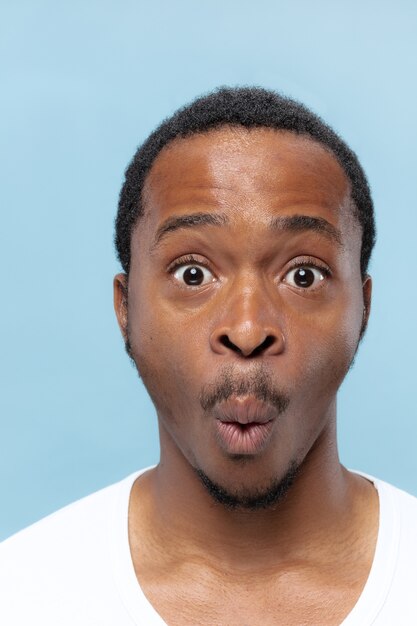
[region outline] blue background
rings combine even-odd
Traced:
[[[337,129],[357,153],[368,174],[376,206],[379,238],[372,265],[374,292],[372,319],[354,369],[341,389],[339,406],[341,458],[348,466],[374,474],[417,494],[416,335],[416,130],[417,5],[414,1],[294,0],[135,1],[120,0],[80,1],[2,0],[0,11],[0,55],[2,70],[0,109],[1,154],[0,183],[2,292],[0,312],[0,499],[0,539],[59,507],[159,459],[154,409],[124,351],[112,308],[112,276],[119,270],[113,249],[113,221],[124,169],[140,141],[166,116],[193,97],[222,84],[256,84],[280,90],[305,102]]]

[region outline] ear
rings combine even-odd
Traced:
[[[363,317],[361,330],[360,334],[360,338],[362,338],[366,330],[370,314],[371,308],[372,286],[372,280],[370,276],[366,275],[364,279],[362,287],[363,291]]]
[[[113,293],[114,307],[119,327],[123,336],[125,342],[127,341],[128,327],[127,329],[128,319],[128,276],[124,273],[119,273],[114,277],[113,286]]]

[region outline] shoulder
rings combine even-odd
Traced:
[[[388,483],[381,481],[376,481],[376,485],[380,494],[381,510],[381,515],[384,514],[388,516],[388,508],[391,510],[394,524],[395,524],[395,533],[398,539],[398,566],[407,568],[411,567],[414,573],[414,580],[417,575],[417,498],[413,495]]]
[[[381,505],[384,501],[388,501],[400,507],[401,511],[413,515],[417,515],[417,497],[410,493],[386,481],[361,471],[353,470],[348,470],[367,479],[374,484],[380,496]]]
[[[400,623],[405,623],[400,619],[405,619],[407,624],[417,623],[417,605],[415,601],[415,585],[417,577],[417,498],[410,494],[384,481],[375,479],[375,484],[380,495],[380,525],[379,558],[380,580],[385,579],[387,583],[387,590],[377,624],[389,624]]]
[[[74,539],[78,540],[93,530],[97,530],[97,522],[108,514],[123,482],[121,481],[78,500],[60,509],[28,527],[11,536],[0,544],[0,562],[4,564],[4,560],[10,554],[14,559],[18,559],[20,554],[26,559],[30,553],[37,553],[41,551],[44,556],[50,552],[54,557],[53,546],[58,542],[61,548],[64,540],[66,545]]]
[[[417,575],[417,497],[385,481],[361,472],[355,472],[370,480],[376,487],[379,497],[379,529],[375,567],[383,564],[383,569],[389,569],[393,575],[393,581],[399,583],[404,589],[408,589],[411,579],[414,585]]]
[[[361,472],[356,472],[371,481],[375,486],[379,494],[380,510],[380,524],[388,520],[393,527],[393,531],[402,545],[405,541],[411,548],[411,544],[417,551],[417,533],[415,532],[417,527],[417,497],[385,481]]]
[[[409,519],[414,525],[417,519],[417,497],[385,481],[375,478],[371,478],[380,494],[381,504],[385,501],[389,502],[394,507],[401,518],[402,525],[408,521]]]
[[[0,623],[4,617],[5,609],[8,624],[24,623],[22,619],[27,617],[30,624],[30,613],[53,617],[63,624],[60,606],[69,609],[71,595],[74,612],[73,623],[78,623],[77,604],[88,604],[89,600],[82,595],[94,596],[94,589],[99,589],[102,594],[111,584],[111,552],[108,546],[108,540],[112,518],[116,514],[127,522],[127,509],[130,489],[139,472],[121,481],[77,501],[61,509],[14,535],[0,544],[0,594],[7,599],[0,609]],[[52,617],[44,622],[49,625],[52,621]],[[12,615],[18,615],[17,621],[13,621]]]

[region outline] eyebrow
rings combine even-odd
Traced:
[[[173,216],[164,221],[157,230],[152,246],[152,250],[157,247],[161,240],[169,233],[181,229],[208,225],[223,226],[229,223],[228,217],[222,214],[203,213],[199,212],[185,215]]]
[[[287,230],[295,232],[310,231],[316,232],[325,236],[331,240],[342,246],[342,238],[341,231],[325,219],[321,217],[296,214],[297,215],[285,216],[278,216],[271,219],[270,226],[273,230]]]
[[[340,230],[325,219],[321,217],[297,214],[289,216],[278,216],[271,219],[269,226],[270,230],[299,232],[308,231],[316,232],[325,236],[331,240],[342,246],[342,238]],[[217,213],[203,213],[199,212],[185,215],[171,216],[160,225],[156,233],[151,249],[152,252],[167,234],[180,229],[205,226],[205,225],[218,226],[224,226],[231,223],[226,215]]]

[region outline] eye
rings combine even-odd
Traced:
[[[205,266],[198,264],[183,264],[177,266],[177,268],[172,271],[173,276],[180,282],[182,282],[188,286],[199,286],[208,284],[214,281],[214,276]]]
[[[316,288],[325,278],[329,273],[325,270],[309,265],[302,265],[304,266],[299,266],[292,269],[285,275],[284,281],[292,286],[303,289]]]

